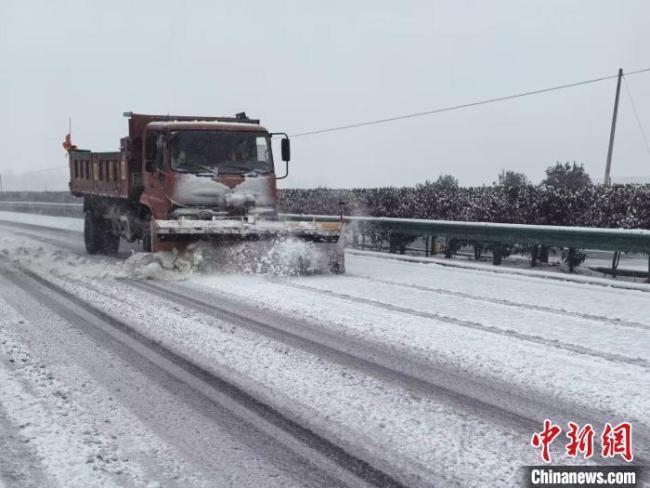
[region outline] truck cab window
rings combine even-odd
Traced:
[[[145,150],[146,170],[150,172],[163,169],[163,134],[158,131],[152,131],[147,134],[145,146]]]
[[[273,164],[270,147],[270,139],[267,135],[251,131],[184,130],[171,132],[168,139],[170,154],[171,169],[178,172],[201,174],[217,173],[222,174],[243,174],[251,172],[268,173],[273,171]]]

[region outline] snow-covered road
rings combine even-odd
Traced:
[[[149,261],[126,250],[117,258],[88,257],[83,251],[80,220],[0,212],[0,399],[0,437],[13,453],[0,460],[0,479],[10,487],[14,479],[35,486],[304,486],[360,485],[451,486],[521,486],[521,467],[540,463],[539,453],[530,446],[530,437],[547,417],[558,423],[633,422],[636,460],[649,459],[650,421],[650,287],[641,284],[615,288],[598,279],[563,280],[536,272],[498,272],[465,266],[443,266],[381,257],[370,253],[349,253],[347,276],[277,276],[234,273],[196,273],[192,267],[165,271],[155,280],[140,280]],[[566,464],[586,462],[565,457],[563,443],[553,448],[554,463]]]

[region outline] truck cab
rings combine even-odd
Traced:
[[[277,215],[277,203],[276,178],[270,133],[263,127],[254,123],[211,121],[174,121],[152,121],[146,125],[143,137],[143,191],[140,197],[140,203],[150,209],[154,219],[182,218],[209,219],[223,217],[235,217],[275,219]]]

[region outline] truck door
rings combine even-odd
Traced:
[[[166,156],[164,132],[160,131],[149,131],[146,133],[145,146],[145,189],[143,197],[146,201],[152,210],[153,217],[157,219],[165,218],[169,210],[170,203],[167,197],[167,171],[165,165],[165,154]]]

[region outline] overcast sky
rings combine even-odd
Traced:
[[[86,149],[114,150],[127,129],[122,111],[182,114],[227,115],[242,111],[260,119],[269,130],[293,133],[420,111],[613,74],[621,67],[628,71],[650,67],[650,4],[647,0],[433,1],[191,1],[55,1],[0,0],[0,142],[0,168],[6,188],[13,186],[65,189],[68,180],[65,169],[20,179],[9,174],[67,164],[61,142],[67,130],[67,115],[73,116],[73,142]],[[524,172],[535,182],[542,179],[546,167],[557,160],[582,162],[595,178],[603,175],[616,80],[474,108],[340,132],[293,138],[291,176],[283,186],[364,187],[382,185],[409,185],[453,173],[464,185],[490,184],[502,168]],[[614,176],[650,175],[650,161],[627,94],[623,89],[612,172]],[[628,81],[642,121],[650,130],[650,73],[629,77]]]

